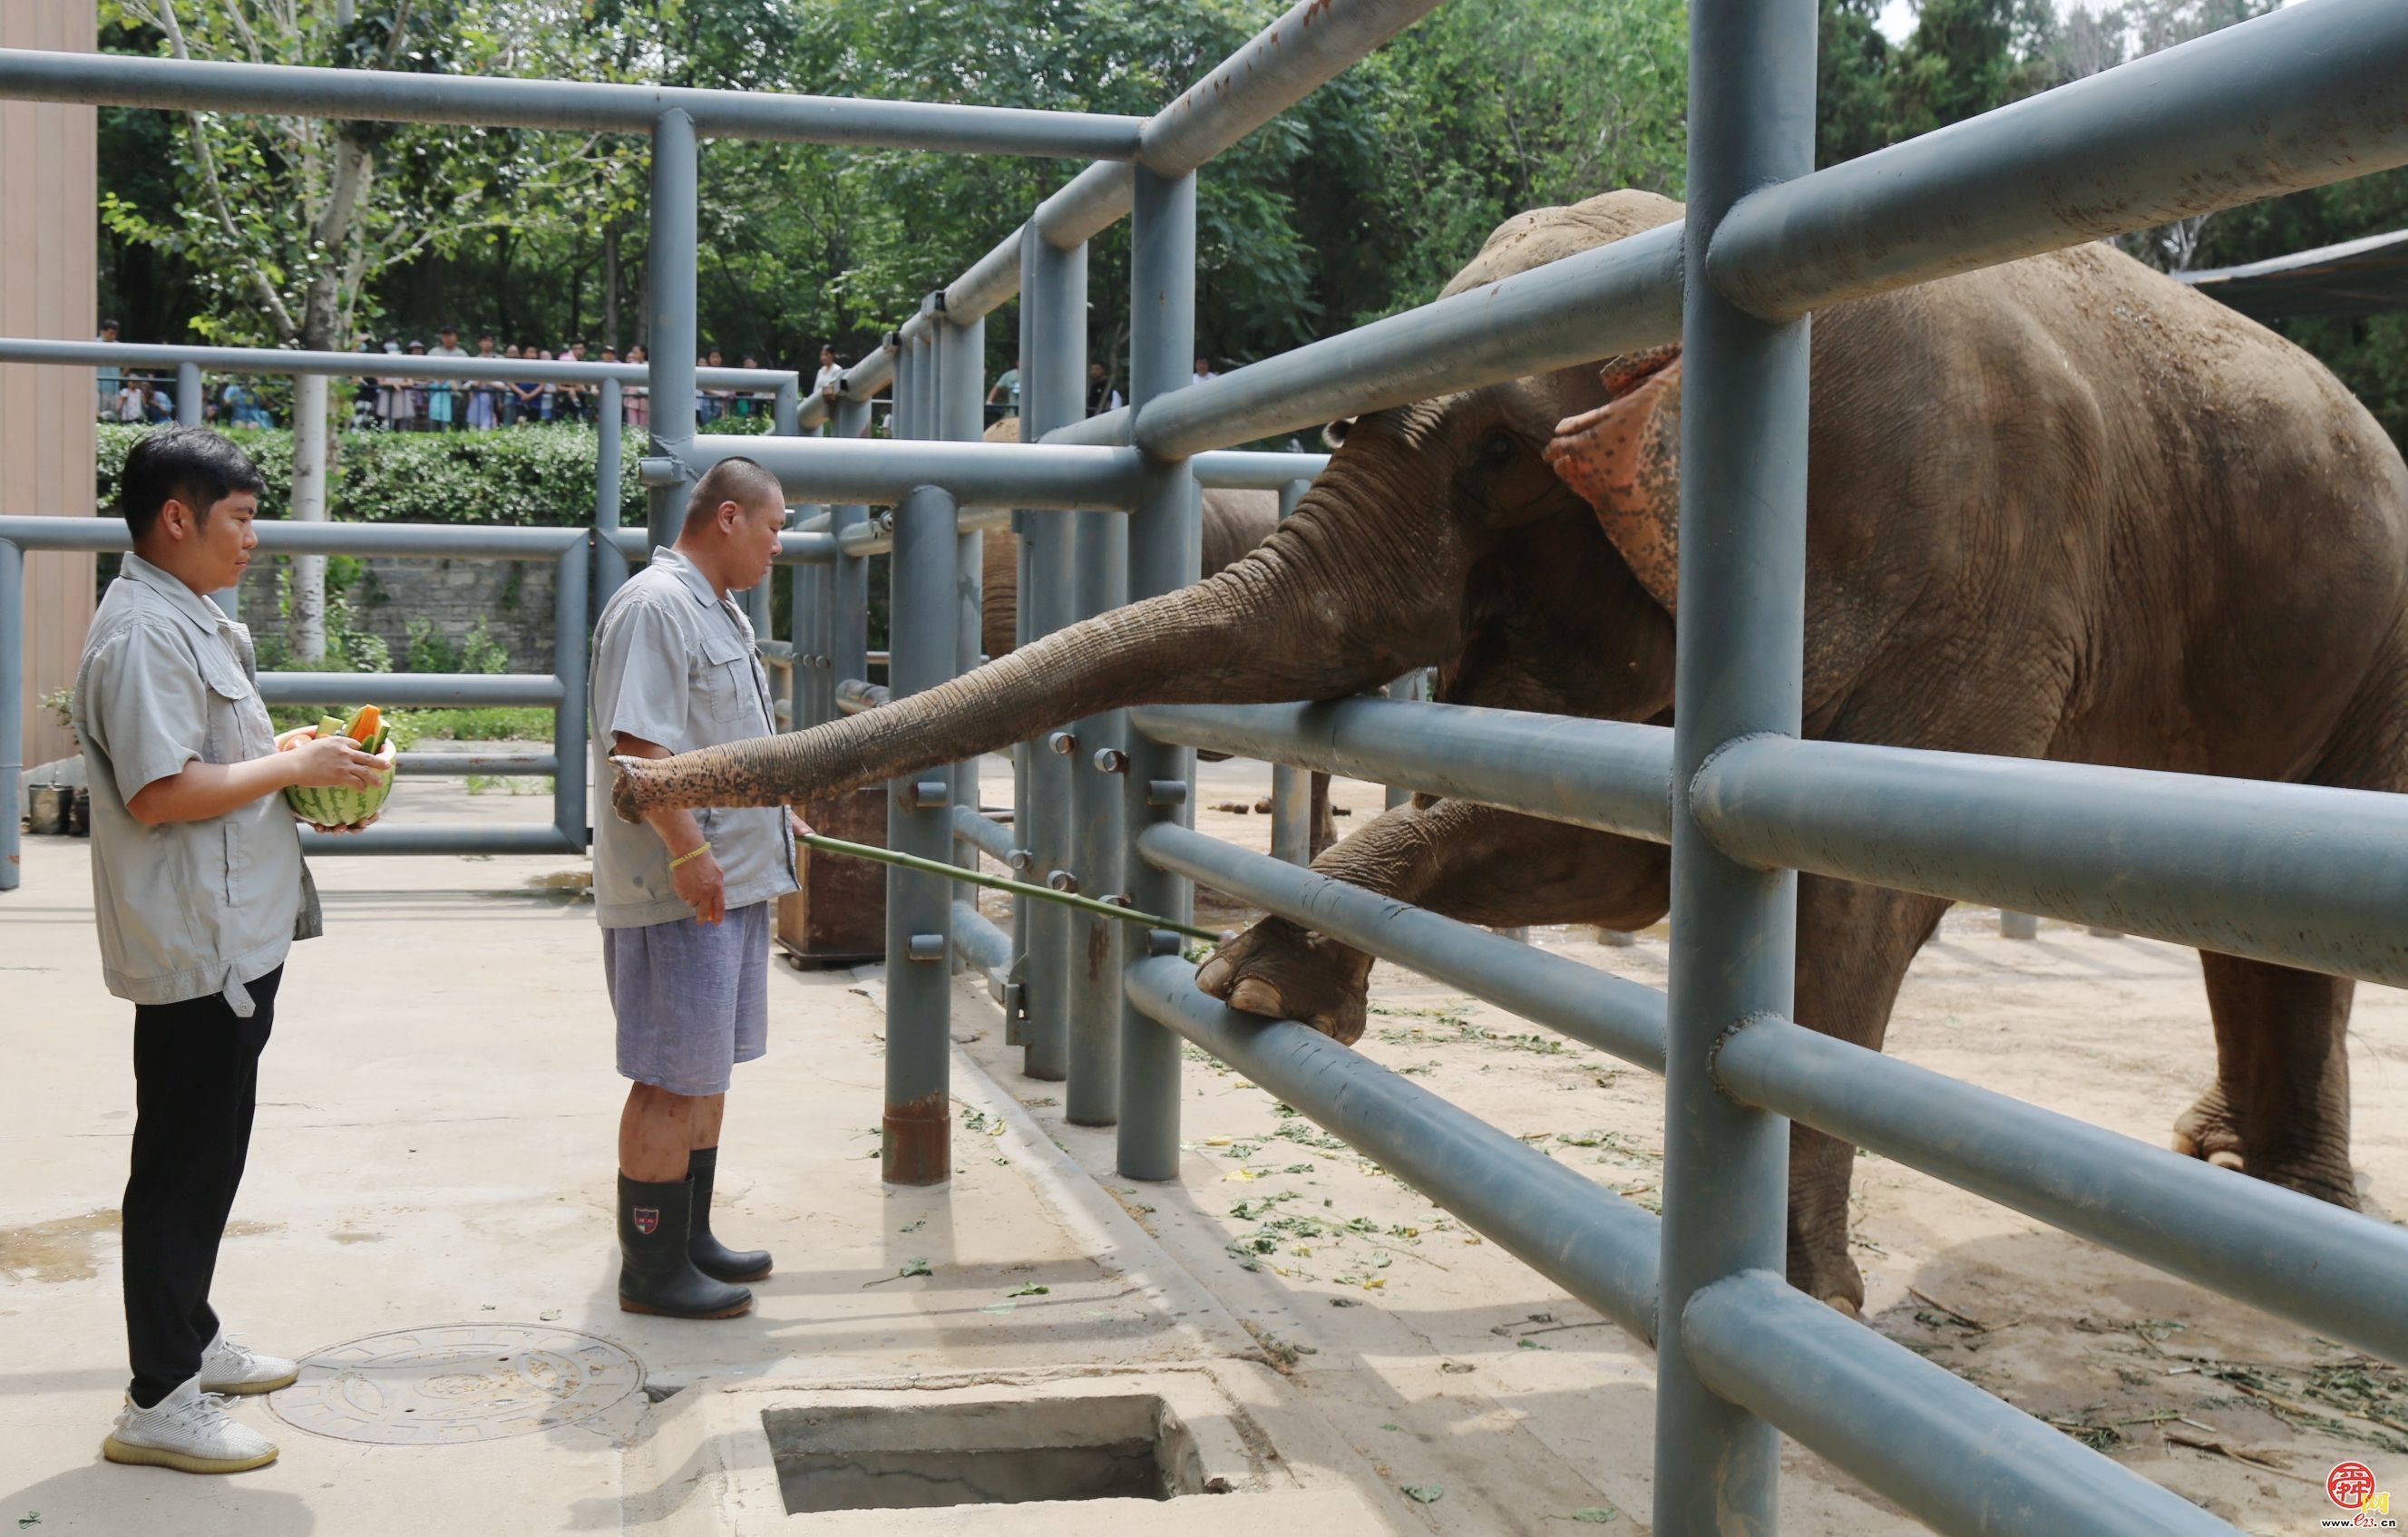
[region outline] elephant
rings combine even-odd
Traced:
[[[1270,534],[1279,522],[1279,494],[1268,491],[1208,488],[1200,491],[1201,573],[1208,577],[1239,560]],[[1014,648],[1017,596],[1017,538],[1012,533],[990,531],[983,541],[982,632],[983,653],[990,658],[1001,657]],[[985,441],[1019,442],[1019,418],[1008,416],[988,426],[983,434]]]
[[[1821,310],[1812,317],[1802,730],[1806,737],[2391,791],[2408,778],[2408,470],[2370,414],[2305,351],[2104,244],[2088,244]],[[772,803],[910,772],[1104,708],[1139,704],[1327,700],[1428,662],[1444,701],[1664,725],[1673,705],[1682,355],[1665,347],[1374,412],[1333,427],[1333,463],[1269,541],[1212,578],[1078,625],[892,710],[762,742],[623,766],[616,806]],[[2176,1150],[2354,1208],[2345,1042],[2350,980],[2202,951],[2217,1059],[2213,1083],[2174,1122]],[[1478,925],[1583,922],[1636,931],[1668,909],[1668,850],[1461,801],[1415,799],[1328,849],[1315,871]],[[1811,1028],[1878,1050],[1903,975],[1948,905],[1944,900],[1805,875],[1798,888],[1795,1018]],[[1273,918],[1226,946],[1200,969],[1199,986],[1242,1011],[1304,1021],[1348,1044],[1362,1033],[1369,957]],[[1787,1228],[1789,1280],[1846,1313],[1861,1310],[1863,1283],[1846,1250],[1852,1146],[1793,1125]],[[1445,291],[1451,295],[1685,217],[1679,203],[1628,190],[1509,219]]]

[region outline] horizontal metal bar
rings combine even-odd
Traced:
[[[1394,963],[1463,989],[1519,1016],[1660,1074],[1665,1071],[1666,1009],[1663,992],[1525,944],[1233,846],[1173,823],[1160,823],[1140,833],[1138,850],[1147,861]]]
[[[299,672],[264,672],[258,675],[259,696],[269,704],[322,704],[372,701],[384,707],[525,706],[558,706],[565,695],[560,677],[548,674],[452,674]]]
[[[1670,733],[1668,728],[1465,706],[1352,698],[1323,704],[1142,707],[1130,711],[1130,725],[1156,740],[1318,770],[1512,809],[1552,819],[1661,843],[1670,841]]]
[[[1751,194],[1723,218],[1705,263],[1708,279],[1734,303],[1767,318],[1789,319],[1824,306],[2408,164],[2408,8],[2395,0],[2321,0],[2289,7],[1911,140]]]
[[[1144,122],[1139,157],[1154,173],[1175,178],[1197,170],[1436,8],[1440,0],[1300,0],[1182,94]]]
[[[891,552],[896,539],[891,519],[880,518],[853,524],[836,538],[836,548],[847,558],[860,558]],[[1010,530],[1014,510],[1005,506],[979,506],[962,505],[957,507],[957,528],[960,533]]]
[[[466,752],[447,753],[412,751],[397,755],[394,771],[402,777],[417,776],[550,776],[557,775],[558,760],[554,753]]]
[[[2018,1531],[2061,1537],[2235,1537],[2234,1530],[2177,1496],[1760,1270],[1731,1275],[1695,1293],[1682,1312],[1680,1336],[1686,1358],[1709,1389],[1765,1419],[1891,1500],[1935,1531],[1974,1537]]]
[[[1126,162],[1101,162],[1092,164],[1039,205],[1032,217],[1042,238],[1059,249],[1068,250],[1102,233],[1129,213],[1134,198],[1134,170]]]
[[[1135,504],[1142,461],[1132,449],[975,442],[698,434],[683,446],[681,456],[690,467],[700,468],[728,457],[750,457],[779,476],[796,501],[843,504],[893,504],[920,487],[937,487],[965,505],[1074,510],[1125,508]]]
[[[1326,454],[1215,450],[1195,455],[1190,462],[1197,484],[1210,488],[1281,491],[1296,481],[1312,479],[1327,466],[1329,456]]]
[[[1778,1018],[1761,1018],[1742,1024],[1721,1041],[1713,1062],[1716,1080],[1726,1091],[2161,1269],[2397,1363],[2408,1364],[2408,1309],[2401,1305],[2408,1267],[2408,1232],[2324,1202],[1971,1086]]]
[[[595,384],[609,378],[641,387],[651,377],[645,364],[470,357],[457,359],[408,354],[73,341],[35,338],[0,338],[0,363],[128,369],[159,368],[170,372],[187,362],[219,374],[394,377],[412,379],[490,380]],[[785,370],[696,367],[696,384],[719,387],[773,389],[798,380],[796,373]]]
[[[969,320],[984,317],[1018,293],[1021,235],[1017,228],[944,289],[946,317],[955,324],[967,324]]]
[[[550,559],[588,539],[586,529],[482,526],[436,523],[301,522],[285,519],[261,519],[253,524],[260,547],[272,552],[509,560]],[[25,549],[108,551],[131,549],[131,536],[122,519],[84,517],[0,517],[0,538]]]
[[[979,912],[973,903],[957,899],[952,904],[953,947],[957,954],[986,972],[1009,973],[1012,957],[1011,937]]]
[[[883,706],[890,698],[888,686],[869,683],[860,679],[841,679],[836,685],[836,702],[840,714],[851,715]]]
[[[1125,994],[1135,1008],[1213,1055],[1339,1137],[1640,1339],[1654,1339],[1658,1225],[1656,1217],[1493,1126],[1304,1025],[1236,1013],[1196,989],[1193,966],[1174,957],[1139,961],[1125,972]]]
[[[700,136],[980,153],[1116,160],[1136,154],[1143,120],[1111,115],[738,91],[157,59],[123,55],[0,50],[0,96],[36,101],[369,121],[451,123],[495,127],[648,134],[665,112],[683,110]]]
[[[1148,404],[1138,418],[1133,441],[1152,455],[1173,458],[1676,341],[1681,334],[1682,226],[1673,223],[1582,252],[1171,392]]]
[[[573,854],[584,852],[582,845],[566,837],[552,825],[494,826],[485,823],[399,825],[381,823],[356,833],[322,834],[305,829],[300,833],[304,850],[314,858],[346,855],[488,854]]]
[[[2398,986],[2408,985],[2408,795],[2040,761],[1984,757],[1840,743],[1756,737],[1731,745],[1705,764],[1691,791],[1696,818],[1711,840],[1734,859],[2067,919],[2191,946]]]
[[[1129,445],[1133,417],[1129,407],[1123,406],[1096,416],[1081,419],[1046,434],[1041,440],[1046,445],[1120,447]]]
[[[951,811],[956,841],[970,845],[999,862],[1010,865],[1013,844],[1010,830],[989,819],[971,807],[957,804]]]

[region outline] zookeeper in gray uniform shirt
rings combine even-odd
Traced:
[[[638,826],[605,815],[595,832],[595,888],[621,1074],[632,1080],[619,1136],[620,1306],[628,1311],[691,1318],[734,1317],[752,1305],[746,1283],[770,1274],[768,1252],[731,1250],[711,1233],[710,1208],[724,1104],[734,1065],[765,1054],[770,901],[796,889],[794,830],[801,824],[781,807],[655,810]],[[676,546],[661,549],[610,598],[597,623],[591,676],[597,783],[608,783],[608,755],[660,757],[775,733],[772,699],[749,620],[730,596],[767,578],[787,513],[778,479],[752,460],[732,457],[710,468],[694,488]]]
[[[77,678],[74,724],[87,767],[93,812],[92,867],[100,952],[108,989],[133,1003],[136,1117],[122,1211],[123,1305],[133,1374],[124,1406],[103,1447],[107,1460],[209,1474],[245,1471],[276,1459],[277,1445],[227,1411],[224,1396],[265,1393],[294,1381],[294,1362],[254,1353],[223,1334],[210,1298],[220,1242],[244,1171],[253,1123],[262,1053],[272,1032],[280,984],[293,942],[318,934],[322,917],[283,787],[373,785],[385,766],[339,736],[280,750],[257,688],[251,634],[206,595],[236,586],[250,561],[260,475],[228,439],[200,427],[167,427],[145,434],[125,456],[119,499],[134,544],[93,618]]]

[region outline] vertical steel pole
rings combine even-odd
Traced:
[[[1190,382],[1193,363],[1197,197],[1194,175],[1166,178],[1140,165],[1136,171],[1131,224],[1131,404],[1135,409]],[[1122,1000],[1121,1117],[1118,1127],[1117,1167],[1125,1178],[1164,1181],[1178,1176],[1181,1038]],[[1148,459],[1128,536],[1128,595],[1132,600],[1177,591],[1200,579],[1198,489],[1186,461]],[[1193,824],[1194,749],[1157,743],[1133,732],[1127,734],[1125,827],[1132,833],[1156,821]],[[1184,923],[1192,918],[1193,889],[1187,878],[1155,869],[1130,850],[1124,856],[1127,896],[1138,908]],[[1182,944],[1173,932],[1149,931],[1137,943],[1177,954]]]
[[[594,525],[598,534],[593,552],[593,574],[589,596],[595,611],[608,603],[627,576],[627,565],[612,536],[621,528],[624,434],[623,391],[618,379],[606,379],[601,386],[596,437],[595,497]]]
[[[0,892],[20,887],[22,853],[20,818],[24,806],[22,691],[27,661],[22,605],[22,551],[14,543],[0,539]]]
[[[1066,1114],[1074,1123],[1097,1126],[1114,1124],[1121,1116],[1122,976],[1127,925],[1075,912],[1069,916],[1070,995],[1068,1041]],[[1074,877],[1079,893],[1102,898],[1123,892],[1126,837],[1122,785],[1103,765],[1119,761],[1126,739],[1125,712],[1113,711],[1081,719],[1069,730],[1076,752],[1071,761]],[[1123,606],[1128,598],[1127,560],[1130,518],[1123,513],[1073,513],[1073,599],[1075,617],[1082,619]],[[1083,410],[1084,364],[1082,361],[1080,402]]]
[[[796,565],[786,569],[785,579],[789,591],[789,659],[786,676],[786,719],[789,729],[802,729],[814,676],[812,634],[815,619],[808,601],[811,586],[806,574],[824,568]],[[791,377],[779,384],[773,403],[773,434],[781,436],[802,436],[799,421],[799,384]],[[774,593],[780,574],[774,569],[763,582],[765,634],[774,632]]]
[[[1654,1527],[1664,1537],[1775,1531],[1779,1439],[1770,1424],[1712,1394],[1683,1353],[1683,1309],[1698,1289],[1746,1269],[1784,1273],[1788,1130],[1784,1119],[1724,1098],[1711,1080],[1710,1055],[1720,1035],[1745,1019],[1792,1012],[1797,877],[1744,867],[1717,852],[1691,818],[1686,787],[1714,750],[1740,737],[1800,732],[1808,406],[1809,322],[1766,322],[1739,310],[1700,278],[1686,289],[1675,726],[1671,930]],[[1742,195],[1813,169],[1817,15],[1813,0],[1692,0],[1686,270],[1699,276],[1715,225]]]
[[[1273,765],[1271,856],[1303,868],[1311,864],[1310,773],[1289,764],[1281,763]],[[1311,482],[1300,479],[1290,482],[1281,490],[1279,514],[1283,520],[1292,514]]]
[[[187,426],[201,426],[205,420],[205,397],[201,367],[196,362],[183,362],[177,365],[174,408],[176,423]]]
[[[831,615],[824,704],[827,719],[835,719],[834,690],[836,680],[867,677],[867,558],[839,553],[828,568]],[[856,439],[867,434],[872,412],[871,402],[846,397],[838,401],[831,416],[835,436]],[[837,505],[830,507],[830,533],[837,535],[867,520],[866,505]]]
[[[950,1175],[949,1077],[952,926],[950,880],[893,867],[888,872],[886,941],[887,1038],[882,1154],[884,1180],[900,1185],[942,1184]],[[953,676],[957,523],[953,500],[942,491],[922,487],[896,507],[889,685],[896,700],[937,686]],[[953,857],[951,781],[945,770],[937,767],[890,783],[888,847],[925,859],[949,862]]]
[[[1024,231],[1022,296],[1024,369],[1022,438],[1032,443],[1079,419],[1082,405],[1087,330],[1088,249],[1083,243],[1065,251],[1047,242],[1032,223]],[[1051,904],[1034,904],[1029,918],[1026,977],[1027,1019],[1024,1072],[1033,1078],[1062,1080],[1069,1072],[1075,945],[1087,942],[1086,920]],[[1073,786],[1080,774],[1075,733],[1055,734],[1071,752],[1057,751],[1054,739],[1029,745],[1028,821],[1018,841],[1036,854],[1034,877],[1052,885],[1075,884]],[[1075,515],[1054,512],[1023,514],[1021,604],[1030,641],[1069,625],[1075,616],[1073,548]],[[1078,1125],[1109,1124],[1117,1114],[1117,1063],[1105,1072],[1091,1064],[1066,1087],[1066,1118]]]
[[[682,460],[697,429],[695,391],[695,363],[697,342],[698,149],[693,121],[682,109],[672,109],[660,116],[653,132],[649,217],[648,294],[652,345],[649,357],[650,434],[652,454]],[[653,546],[674,545],[684,515],[684,489],[674,485],[649,490],[649,523]]]
[[[599,535],[590,535],[587,544],[569,548],[557,560],[555,574],[554,671],[564,691],[555,718],[553,739],[555,759],[554,825],[573,847],[582,852],[588,846],[588,714],[589,579],[595,562]]]
[[[957,324],[939,313],[930,345],[935,349],[933,436],[955,441],[977,441],[982,437],[982,402],[985,325],[983,317]],[[965,674],[976,668],[982,654],[983,533],[974,530],[957,535],[954,601],[955,675]],[[982,804],[980,783],[981,761],[976,757],[955,766],[956,803],[976,812]],[[979,852],[969,845],[957,843],[956,861],[969,870],[978,868]],[[965,887],[958,895],[975,903],[977,889]],[[956,967],[968,965],[965,958],[956,958]]]

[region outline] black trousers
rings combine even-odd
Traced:
[[[164,1005],[137,1005],[134,1046],[137,1111],[129,1176],[122,1205],[123,1294],[132,1376],[128,1393],[138,1406],[149,1407],[196,1373],[220,1324],[208,1301],[221,1241],[244,1167],[254,1117],[259,1059],[270,1034],[280,967],[248,985],[255,1013],[243,1019],[218,995]]]

